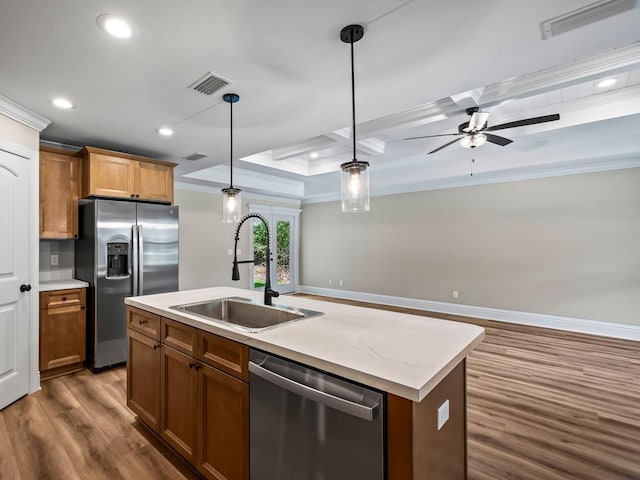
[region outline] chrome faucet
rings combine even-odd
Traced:
[[[270,271],[271,255],[270,248],[271,238],[268,224],[266,220],[262,215],[255,213],[250,213],[241,218],[236,228],[235,234],[234,255],[232,275],[232,280],[236,281],[240,279],[238,264],[249,263],[255,263],[257,259],[238,261],[237,258],[237,246],[239,238],[239,231],[244,222],[250,218],[256,218],[262,221],[265,226],[267,234],[266,257],[266,278],[264,296],[264,305],[272,305],[272,298],[280,295],[279,293],[271,288],[271,280]]]

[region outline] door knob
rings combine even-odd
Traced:
[[[20,292],[27,292],[31,290],[31,285],[27,284],[22,284],[20,287]]]

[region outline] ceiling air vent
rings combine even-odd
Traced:
[[[233,83],[229,80],[215,74],[211,72],[207,72],[206,74],[191,84],[188,88],[209,96],[213,94],[223,88]]]
[[[541,25],[543,39],[547,39],[601,20],[632,9],[636,7],[637,0],[602,0],[582,8],[554,18],[542,22]]]
[[[194,153],[184,157],[183,157],[185,160],[196,161],[209,156],[207,154],[199,153]]]

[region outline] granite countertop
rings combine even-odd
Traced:
[[[170,309],[171,306],[233,296],[248,297],[261,303],[263,292],[226,287],[202,289],[126,298],[124,303],[192,326],[308,365],[416,402],[421,401],[484,338],[484,329],[475,325],[327,302],[292,296],[284,296],[274,299],[274,303],[324,312],[323,314],[257,333],[251,333],[184,312]]]
[[[90,285],[86,282],[74,279],[67,279],[63,280],[57,280],[39,281],[39,289],[41,292],[46,291],[60,290],[81,288],[85,288]]]

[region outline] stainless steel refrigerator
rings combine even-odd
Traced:
[[[123,363],[127,360],[127,333],[125,297],[161,293],[178,290],[178,251],[179,239],[178,206],[95,199],[79,201],[79,236],[75,247],[76,278],[89,282],[87,333],[87,362],[89,367],[96,370]]]

